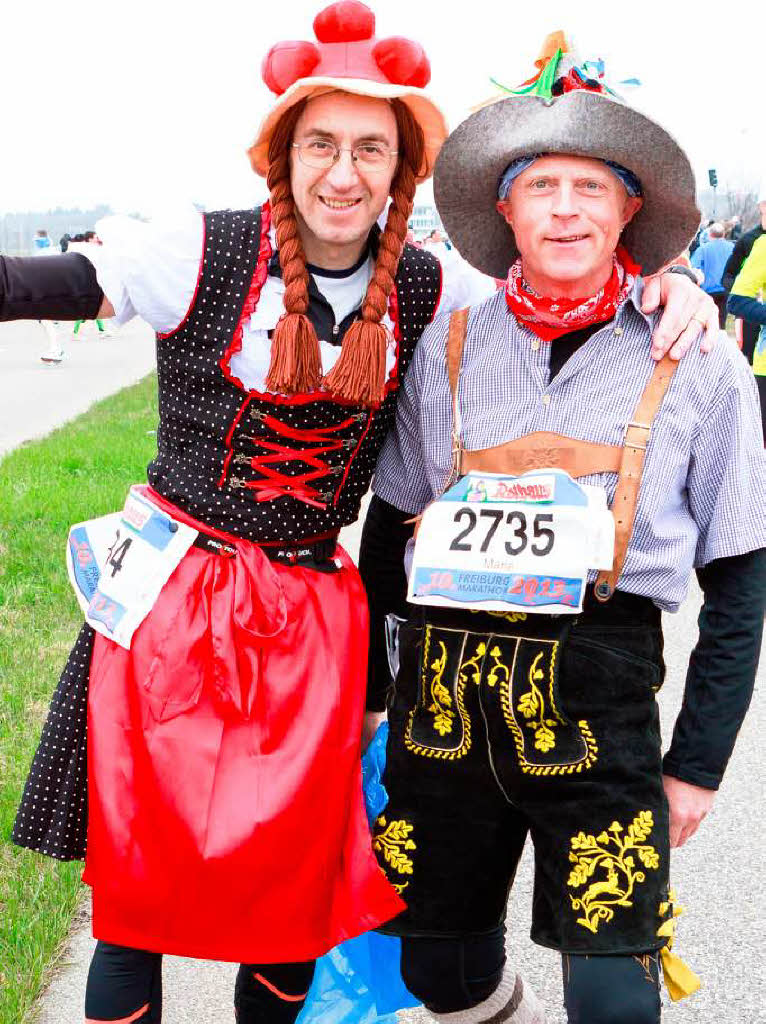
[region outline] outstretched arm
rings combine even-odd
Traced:
[[[27,319],[67,320],[90,319],[114,316],[114,310],[98,284],[95,268],[85,256],[76,253],[51,256],[44,259],[37,257],[0,257],[0,321]]]

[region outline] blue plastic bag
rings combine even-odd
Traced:
[[[400,939],[369,931],[340,945],[318,960],[314,977],[304,1008],[297,1020],[297,1024],[396,1024],[396,1011],[420,1005],[403,984],[400,969]],[[368,820],[372,823],[385,808],[388,798],[381,779],[384,770],[388,725],[382,723],[362,759],[363,790]]]

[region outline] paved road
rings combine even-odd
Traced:
[[[766,700],[763,686],[766,669],[761,665],[758,691],[713,813],[689,846],[674,854],[673,881],[686,908],[676,948],[704,979],[705,986],[699,994],[667,1011],[667,1020],[676,1024],[766,1024],[766,973],[763,968],[762,931],[766,916],[764,837],[766,830],[766,744]],[[78,342],[70,346],[67,362],[52,368],[35,362],[45,340],[37,323],[0,325],[0,452],[29,438],[39,436],[86,408],[91,402],[139,378],[152,366],[153,350],[151,335],[143,325],[128,325],[115,340]],[[165,1024],[234,1024],[231,996],[236,967],[167,957],[165,969]],[[527,939],[531,900],[531,860],[527,850],[509,907],[509,954],[542,996],[548,1009],[548,1024],[563,1024],[558,958],[550,951],[534,947]],[[92,945],[85,907],[40,1006],[38,1024],[71,1024],[82,1019],[82,1001]],[[678,615],[665,617],[668,678],[660,697],[666,737],[680,703],[688,652],[695,641],[699,594],[695,592]],[[359,526],[348,529],[344,541],[353,554],[358,548]],[[421,1010],[402,1015],[408,1024],[428,1020]]]
[[[65,341],[65,359],[59,364],[43,364],[38,357],[47,349],[47,336],[37,320],[0,323],[0,455],[25,441],[44,436],[62,423],[84,412],[93,403],[144,377],[155,365],[154,334],[142,321],[135,320],[118,330],[112,338],[98,339],[90,324],[83,328],[84,340]]]

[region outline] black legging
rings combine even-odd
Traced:
[[[162,1013],[162,955],[99,942],[91,962],[86,989],[85,1006],[86,1021],[97,1023],[127,1019],[132,1024],[160,1024]],[[303,1006],[314,973],[315,961],[302,963],[258,965],[240,965],[234,993],[235,1012],[238,1024],[293,1024]]]
[[[655,952],[646,955],[588,956],[563,954],[562,959],[562,970],[564,986],[564,1000],[569,1024],[659,1024],[661,1013],[659,966],[659,954]]]
[[[408,988],[430,1009],[440,1014],[471,1008],[489,997],[498,985],[505,965],[504,928],[491,933],[459,939],[402,939],[402,973]],[[657,1024],[660,1020],[659,974],[657,953],[643,956],[577,956],[564,954],[562,960],[565,1003],[569,1024]],[[133,1024],[160,1024],[162,1010],[161,955],[98,942],[91,964],[86,992],[85,1014],[87,1022],[104,1022],[128,1019]],[[235,987],[235,1010],[238,1024],[293,1024],[302,1008],[313,977],[315,962],[240,966]]]
[[[406,938],[402,940],[402,976],[410,991],[435,1013],[448,1013],[468,1009],[487,999],[499,984],[505,963],[504,927],[490,933],[453,938]],[[564,999],[569,1024],[658,1024],[660,1016],[658,953],[642,956],[602,956],[562,955]]]

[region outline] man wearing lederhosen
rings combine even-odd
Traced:
[[[409,906],[387,929],[402,936],[403,979],[437,1020],[454,1024],[542,1024],[544,1009],[505,958],[503,935],[508,894],[528,832],[535,843],[534,941],[561,951],[567,1020],[581,1024],[655,1024],[660,1015],[659,962],[673,999],[691,992],[698,981],[669,950],[676,908],[669,890],[669,851],[689,839],[711,806],[751,695],[760,646],[766,577],[764,509],[766,483],[757,396],[749,369],[736,348],[723,340],[710,358],[651,361],[652,318],[641,312],[642,270],[650,272],[684,249],[698,222],[689,160],[666,131],[622,102],[555,40],[543,55],[534,81],[477,111],[452,134],[436,163],[435,195],[445,229],[468,263],[507,282],[501,292],[464,313],[437,318],[419,342],[375,476],[360,564],[371,603],[371,703],[379,699],[389,680],[381,640],[387,613],[405,614],[403,556],[415,516],[423,516],[409,560],[411,606],[389,651],[396,674],[390,702],[385,784],[390,800],[374,831],[379,860]],[[655,696],[663,677],[661,611],[680,607],[694,566],[704,592],[699,641],[691,657],[682,711],[663,761]]]

